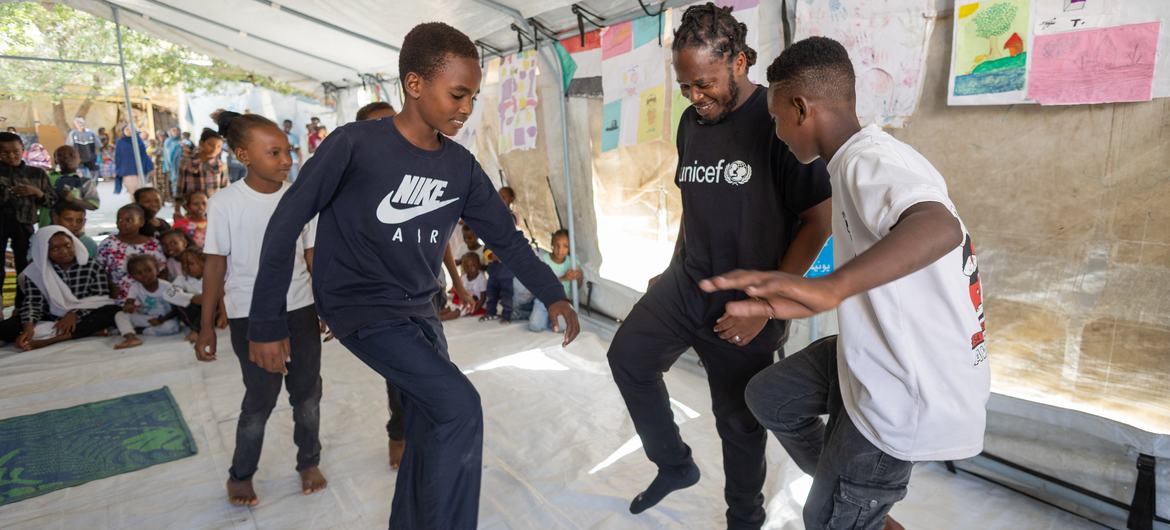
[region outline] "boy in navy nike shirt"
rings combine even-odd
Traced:
[[[273,373],[286,371],[289,332],[284,305],[299,228],[319,214],[313,280],[315,300],[320,314],[343,344],[400,390],[406,414],[406,452],[398,475],[389,528],[474,529],[477,521],[482,459],[483,420],[479,396],[469,381],[449,359],[445,338],[431,301],[438,288],[436,278],[447,241],[460,218],[473,227],[535,295],[549,306],[550,319],[566,318],[564,345],[575,339],[580,324],[556,277],[534,256],[481,167],[467,150],[443,136],[454,136],[471,113],[482,75],[476,45],[465,35],[442,22],[418,25],[405,36],[400,55],[400,77],[406,97],[401,113],[391,119],[354,122],[338,128],[321,143],[275,211],[265,235],[250,314],[250,354],[257,364]]]

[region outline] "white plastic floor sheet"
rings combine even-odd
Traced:
[[[54,492],[0,508],[0,529],[143,528],[314,528],[386,528],[395,476],[387,462],[385,386],[379,377],[334,341],[324,345],[321,467],[331,483],[325,491],[311,496],[301,495],[296,474],[290,409],[283,398],[271,418],[256,484],[262,502],[255,508],[229,507],[223,487],[234,444],[235,424],[243,391],[238,365],[225,332],[220,334],[220,359],[212,364],[195,362],[191,348],[178,337],[147,338],[144,347],[125,351],[111,350],[112,338],[88,339],[28,353],[0,347],[0,418],[28,414],[169,386],[195,438],[199,453],[192,457]],[[533,334],[520,327],[462,319],[446,325],[453,360],[466,370],[480,392],[485,411],[485,440],[480,527],[487,529],[717,529],[723,524],[721,453],[702,371],[684,359],[666,378],[675,403],[674,413],[704,475],[698,485],[670,496],[656,508],[636,517],[627,512],[628,501],[653,477],[654,468],[644,457],[605,361],[607,342],[589,330],[565,350],[554,333]],[[1071,529],[1100,527],[970,476],[949,474],[939,464],[925,464],[915,469],[908,496],[892,513],[910,529]],[[809,485],[773,440],[769,440],[768,528],[799,529],[800,503]]]

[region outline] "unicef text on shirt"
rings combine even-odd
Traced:
[[[751,179],[752,169],[749,164],[738,160],[727,163],[725,159],[720,159],[716,165],[700,165],[697,160],[689,166],[682,167],[678,174],[678,183],[717,183],[722,182],[738,186],[746,183]]]

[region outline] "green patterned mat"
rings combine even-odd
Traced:
[[[0,506],[91,481],[133,471],[196,454],[197,449],[180,411],[167,386],[153,391],[29,415],[0,420]]]

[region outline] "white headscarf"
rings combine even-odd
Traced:
[[[48,256],[50,239],[58,233],[66,233],[72,240],[78,266],[86,265],[89,259],[88,251],[77,237],[67,229],[56,225],[50,225],[38,230],[32,237],[32,261],[21,274],[33,282],[48,300],[51,314],[60,318],[72,310],[99,308],[116,303],[107,296],[93,296],[82,299],[78,299],[61,277],[57,274]]]

